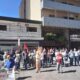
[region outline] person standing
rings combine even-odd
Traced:
[[[25,69],[26,70],[27,70],[28,58],[28,54],[24,49],[21,54],[23,65],[23,66]]]
[[[36,53],[36,73],[40,72],[40,62],[42,50],[42,47],[38,47]]]
[[[80,49],[78,49],[79,59],[79,64],[80,62]],[[80,64],[79,65],[80,67]]]
[[[41,57],[41,67],[44,68],[44,52],[42,50]]]
[[[70,50],[69,53],[70,62],[70,66],[73,66],[73,62],[74,54],[72,50]]]
[[[58,73],[62,72],[62,55],[60,51],[59,51],[56,56],[57,63],[57,67]]]
[[[16,70],[19,70],[20,68],[20,55],[18,50],[16,50],[15,55],[15,66]]]
[[[75,66],[78,65],[79,65],[79,54],[77,50],[76,49],[75,47],[74,49],[74,56],[75,62]]]
[[[48,66],[47,65],[47,52],[45,48],[43,48],[43,52],[42,52],[44,55],[43,59],[44,57],[43,64],[44,62],[44,67]]]

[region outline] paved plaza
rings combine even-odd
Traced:
[[[42,68],[41,67],[41,72],[40,73],[36,73],[34,68],[34,70],[26,70],[28,71],[24,70],[20,71],[20,73],[15,75],[17,76],[16,77],[20,78],[17,80],[80,80],[80,66],[64,67],[63,68],[63,73],[59,73],[56,71],[56,67],[52,66],[54,67]]]

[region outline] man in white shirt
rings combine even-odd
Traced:
[[[76,62],[78,66],[79,64],[79,56],[78,52],[74,47],[74,53],[75,65],[76,67]]]
[[[72,50],[72,48],[69,52],[70,64],[70,66],[73,66],[73,62],[74,54]]]

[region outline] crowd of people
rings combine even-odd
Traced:
[[[16,69],[17,71],[21,69],[22,68],[27,70],[29,68],[36,68],[36,71],[37,73],[41,71],[40,70],[41,66],[43,68],[48,67],[53,65],[57,65],[57,71],[60,72],[61,72],[62,65],[63,66],[79,66],[80,60],[80,49],[76,49],[76,48],[68,50],[69,49],[64,48],[60,49],[54,48],[46,48],[38,47],[37,49],[33,49],[29,50],[28,48],[28,50],[26,49],[20,50],[22,49],[13,49],[6,51],[4,51],[3,59],[4,63],[4,67],[8,70],[14,67],[15,67],[15,71]]]
[[[57,66],[57,68],[58,72],[62,72],[62,66],[65,66],[63,67],[68,66],[79,66],[80,58],[80,49],[75,49],[77,48],[71,49],[69,50],[65,48],[61,49],[51,48],[46,49],[41,47],[40,49],[40,46],[37,50],[36,55],[36,63],[37,61],[36,68],[38,73],[40,70],[40,64],[41,66],[41,67],[52,66],[50,65],[56,64]]]

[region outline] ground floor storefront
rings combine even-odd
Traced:
[[[61,47],[72,48],[80,48],[80,29],[75,29],[63,28],[49,27],[42,27],[42,36],[44,37],[44,41],[41,42],[41,45],[47,47],[45,46],[52,47],[60,47],[63,48]]]
[[[26,42],[28,47],[32,49],[35,48],[37,48],[39,46],[45,47],[49,47],[64,48],[80,48],[80,29],[73,29],[63,28],[49,27],[42,27],[42,33],[41,37],[43,37],[43,39],[34,39],[36,40],[30,39],[20,39],[20,43],[19,41],[21,47],[23,47],[24,43]],[[18,47],[18,39],[0,39],[0,48],[5,49],[10,49],[16,47]]]

